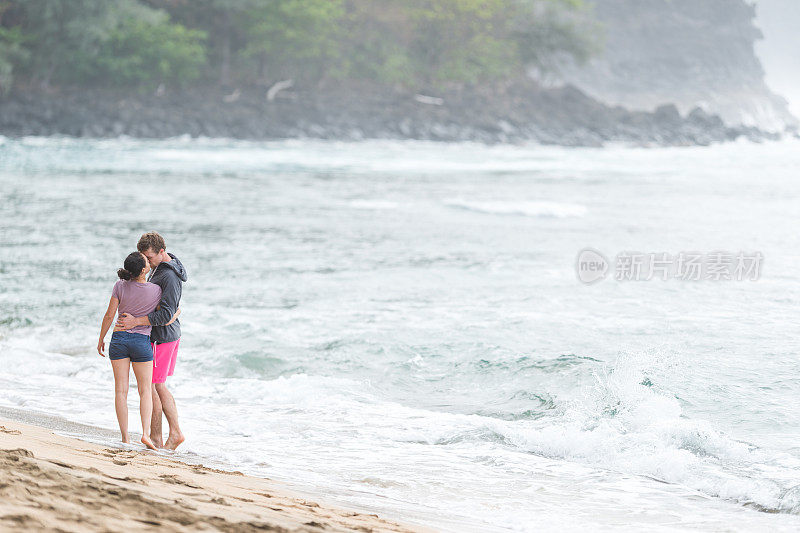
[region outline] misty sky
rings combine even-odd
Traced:
[[[757,24],[765,35],[765,39],[756,45],[756,50],[767,73],[766,80],[769,86],[777,93],[789,100],[792,113],[800,118],[800,0],[757,0],[755,4],[757,9]]]

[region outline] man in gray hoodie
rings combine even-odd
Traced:
[[[153,379],[153,411],[150,437],[156,447],[163,447],[174,450],[185,440],[179,426],[177,409],[174,398],[165,385],[166,377],[173,375],[176,362],[181,333],[180,323],[178,319],[169,324],[173,314],[177,313],[182,293],[182,285],[187,279],[186,271],[180,261],[175,255],[166,252],[164,239],[157,233],[152,232],[142,235],[136,248],[147,257],[152,269],[149,281],[159,286],[162,291],[159,306],[149,315],[137,317],[122,313],[116,324],[126,330],[137,326],[146,325],[152,326],[150,340],[153,345],[154,356]],[[167,441],[163,443],[162,424],[162,411],[169,424],[169,433]]]

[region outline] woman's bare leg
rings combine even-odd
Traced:
[[[121,359],[111,360],[115,384],[115,409],[122,437],[122,442],[129,443],[128,428],[128,418],[127,397],[129,382],[129,372],[130,358],[123,358]]]
[[[137,382],[140,406],[140,413],[142,424],[142,435],[141,442],[147,447],[151,449],[156,449],[150,437],[151,423],[151,419],[153,407],[152,402],[152,376],[153,364],[151,360],[147,362],[132,362],[133,369]]]

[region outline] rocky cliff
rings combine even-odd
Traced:
[[[744,0],[590,0],[592,18],[599,22],[601,53],[586,65],[566,67],[562,72],[563,79],[602,101],[635,109],[651,109],[666,103],[674,103],[684,113],[695,107],[720,116],[729,124],[744,124],[774,131],[797,126],[797,119],[790,114],[786,101],[768,89],[764,80],[764,71],[755,53],[754,43],[763,36],[754,23],[755,7]]]
[[[447,141],[514,142],[533,140],[543,143],[576,146],[598,146],[614,141],[647,145],[704,145],[745,136],[754,140],[774,137],[750,127],[727,127],[719,117],[696,109],[682,116],[675,105],[664,105],[652,112],[634,111],[601,103],[572,86],[543,89],[530,79],[507,87],[502,92],[450,91],[438,92],[436,98],[368,84],[340,84],[323,91],[286,91],[283,98],[267,101],[261,91],[243,91],[234,99],[212,88],[151,95],[122,95],[100,89],[63,92],[57,94],[19,93],[0,101],[0,135],[64,135],[84,137],[112,137],[120,135],[155,138],[183,135],[256,139],[303,138],[350,139],[379,138]]]

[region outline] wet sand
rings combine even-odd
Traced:
[[[47,428],[14,421],[0,417],[0,531],[100,531],[149,530],[172,531],[303,531],[424,532],[433,530],[386,520],[377,515],[339,507],[295,493],[274,481],[179,462],[161,454],[144,450],[108,447],[56,434]]]

